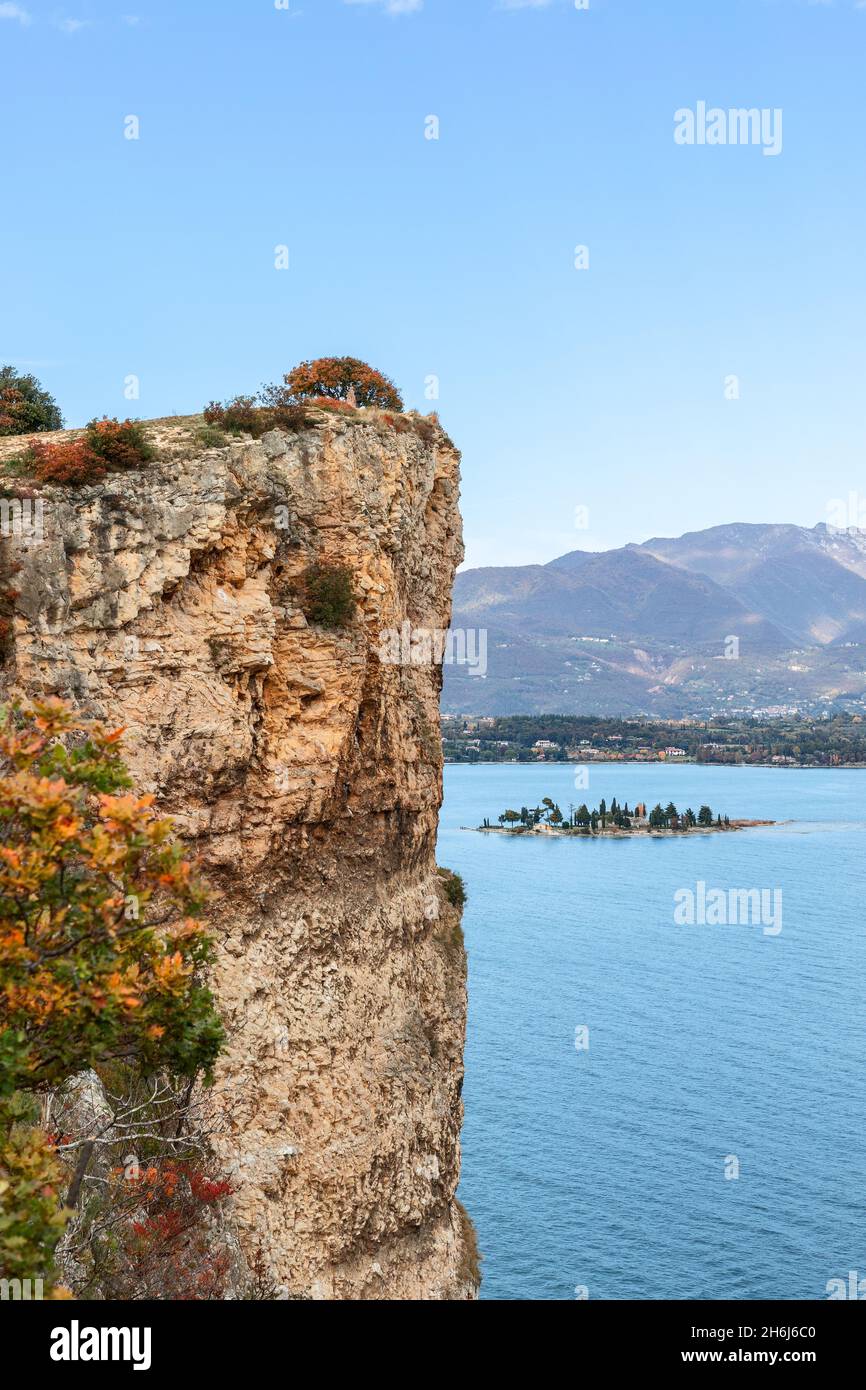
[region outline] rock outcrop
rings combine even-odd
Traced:
[[[194,421],[156,422],[150,429],[160,457],[140,472],[113,473],[94,486],[41,488],[44,536],[6,538],[7,561],[19,562],[0,684],[3,695],[51,693],[72,699],[88,714],[126,727],[126,750],[138,790],[153,792],[201,860],[214,894],[210,921],[220,943],[215,985],[230,1037],[215,1089],[221,1117],[218,1156],[236,1184],[233,1213],[243,1251],[288,1298],[462,1299],[475,1293],[471,1229],[454,1195],[458,1177],[466,964],[459,918],[433,856],[441,783],[437,665],[383,662],[380,633],[404,624],[446,629],[454,570],[462,554],[458,507],[459,455],[435,421],[365,412],[352,416],[317,413],[302,431],[203,447]],[[305,617],[304,576],[314,564],[348,568],[359,602],[354,616],[334,630]]]

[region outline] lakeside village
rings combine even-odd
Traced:
[[[726,815],[717,814],[707,805],[702,805],[697,814],[690,808],[680,812],[671,801],[665,808],[658,804],[648,812],[645,803],[640,802],[630,809],[627,803],[619,804],[615,797],[608,806],[604,798],[594,810],[582,803],[577,809],[570,805],[567,816],[551,798],[545,797],[537,807],[522,807],[520,811],[508,809],[499,814],[496,826],[487,817],[477,831],[513,834],[550,834],[592,836],[613,835],[710,833],[740,830],[748,827],[773,825],[774,821],[733,819]]]
[[[646,762],[751,765],[782,767],[866,767],[866,724],[859,714],[839,714],[831,718],[813,719],[781,715],[769,720],[735,717],[657,721],[634,718],[566,715],[546,716],[442,716],[444,761],[451,763]]]

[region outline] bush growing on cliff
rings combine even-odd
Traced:
[[[212,946],[198,919],[204,894],[172,839],[170,822],[155,816],[152,798],[129,795],[130,780],[120,756],[120,732],[82,721],[58,700],[9,709],[0,725],[0,1274],[50,1279],[53,1248],[65,1218],[54,1220],[60,1208],[57,1144],[27,1122],[27,1105],[83,1071],[121,1065],[151,1076],[164,1072],[192,1083],[199,1074],[207,1080],[224,1038],[221,1023],[201,974],[212,958]],[[82,1180],[93,1149],[83,1145],[69,1197]]]
[[[55,1287],[52,1281],[53,1252],[67,1222],[68,1214],[63,1208],[61,1195],[65,1173],[51,1142],[39,1126],[39,1106],[33,1097],[18,1093],[0,1100],[0,1277],[10,1280],[42,1280],[49,1297],[63,1297],[67,1291]]]
[[[413,422],[416,432],[425,443],[431,444],[436,440],[437,432],[441,429],[437,412],[433,412],[429,417],[418,415],[413,418]]]
[[[36,441],[32,443],[22,461],[40,482],[64,485],[81,485],[98,481],[105,476],[106,466],[95,454],[86,437],[56,442]]]
[[[31,374],[18,374],[12,366],[7,365],[0,368],[0,436],[24,434],[58,430],[63,427],[62,415],[54,399]]]
[[[33,440],[18,462],[40,482],[64,485],[80,485],[100,481],[108,472],[138,468],[155,457],[156,452],[147,438],[144,425],[139,421],[104,418],[89,422],[83,435],[74,439],[61,441]]]
[[[333,630],[347,627],[356,613],[357,603],[352,572],[349,567],[319,563],[308,568],[303,578],[303,607],[305,615],[311,623]]]
[[[272,429],[291,431],[303,428],[307,421],[305,409],[291,398],[286,388],[280,385],[263,386],[258,396],[238,396],[224,403],[211,401],[204,411],[205,427],[214,427],[231,434],[249,433],[253,438],[259,438]]]
[[[468,899],[468,894],[462,876],[455,872],[441,869],[440,873],[443,879],[443,888],[447,899],[452,906],[462,909]]]
[[[5,551],[5,547],[0,547],[0,666],[5,661],[11,649],[13,633],[13,619],[16,599],[21,595],[16,585],[15,577],[22,569],[20,561],[12,559]]]
[[[90,421],[86,427],[86,439],[89,447],[95,456],[102,461],[108,470],[125,470],[137,468],[155,458],[157,452],[148,439],[142,422],[129,419],[122,422],[115,418],[104,417]]]
[[[336,414],[357,418],[357,408],[348,401],[320,396],[310,397],[306,402],[307,405]]]
[[[90,1187],[64,1241],[63,1260],[74,1269],[76,1296],[117,1300],[144,1299],[195,1301],[224,1299],[233,1261],[214,1217],[234,1191],[229,1180],[208,1176],[201,1156],[195,1153],[195,1143],[167,1142],[163,1131],[172,1132],[157,1116],[149,1115],[150,1124],[142,1123],[140,1110],[136,1115],[134,1154],[129,1154],[130,1141],[119,1135],[103,1152],[99,1182]],[[141,1084],[131,1097],[148,1111],[149,1092]],[[62,1136],[64,1146],[71,1136]]]
[[[286,385],[293,398],[299,401],[310,401],[320,398],[331,401],[346,401],[354,390],[355,403],[361,407],[376,407],[399,412],[403,410],[403,399],[391,380],[361,360],[349,357],[329,357],[301,363],[285,376]]]
[[[214,426],[230,434],[249,433],[256,439],[270,428],[270,423],[264,420],[253,396],[237,396],[223,404],[212,400],[203,412],[206,425]]]
[[[477,1234],[474,1224],[462,1203],[455,1199],[455,1203],[461,1230],[461,1254],[458,1277],[461,1282],[475,1292],[479,1290],[482,1279],[481,1269],[482,1257],[479,1247]]]
[[[284,383],[264,385],[257,396],[239,395],[225,402],[211,401],[204,411],[205,425],[233,434],[248,434],[257,439],[270,430],[299,431],[310,424],[308,408],[313,407],[357,418],[357,407],[374,406],[386,411],[403,412],[402,398],[390,379],[355,358],[327,358],[301,364],[284,378]],[[428,422],[418,416],[417,433],[429,441],[435,434],[436,422]],[[413,427],[397,414],[384,415],[385,422],[401,433]]]
[[[204,449],[219,447],[225,446],[228,441],[225,431],[213,423],[203,425],[196,430],[195,435],[196,442]]]
[[[287,387],[281,384],[264,385],[259,394],[260,407],[266,414],[271,423],[271,427],[287,431],[303,429],[308,423],[308,416],[304,406],[295,401]]]

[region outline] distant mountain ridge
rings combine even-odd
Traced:
[[[866,532],[832,530],[822,523],[811,529],[788,525],[736,523],[602,552],[574,551],[541,565],[471,569],[458,574],[454,590],[454,627],[488,629],[488,674],[484,680],[459,667],[446,667],[443,708],[448,713],[607,713],[667,716],[720,712],[729,707],[753,712],[783,706],[813,713],[836,702],[858,703],[866,692]]]

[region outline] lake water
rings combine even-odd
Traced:
[[[866,772],[619,764],[591,767],[589,790],[574,790],[575,767],[448,766],[438,861],[464,875],[469,895],[464,921],[471,977],[461,1195],[479,1230],[486,1299],[572,1299],[583,1286],[591,1299],[826,1299],[828,1280],[866,1274]],[[612,841],[483,835],[460,830],[508,808],[537,805],[544,794],[560,803],[661,801],[795,824],[721,835]],[[674,893],[702,881],[712,888],[782,889],[782,931],[774,935],[758,925],[674,925]],[[576,1048],[576,1028],[589,1028],[589,1049]]]

